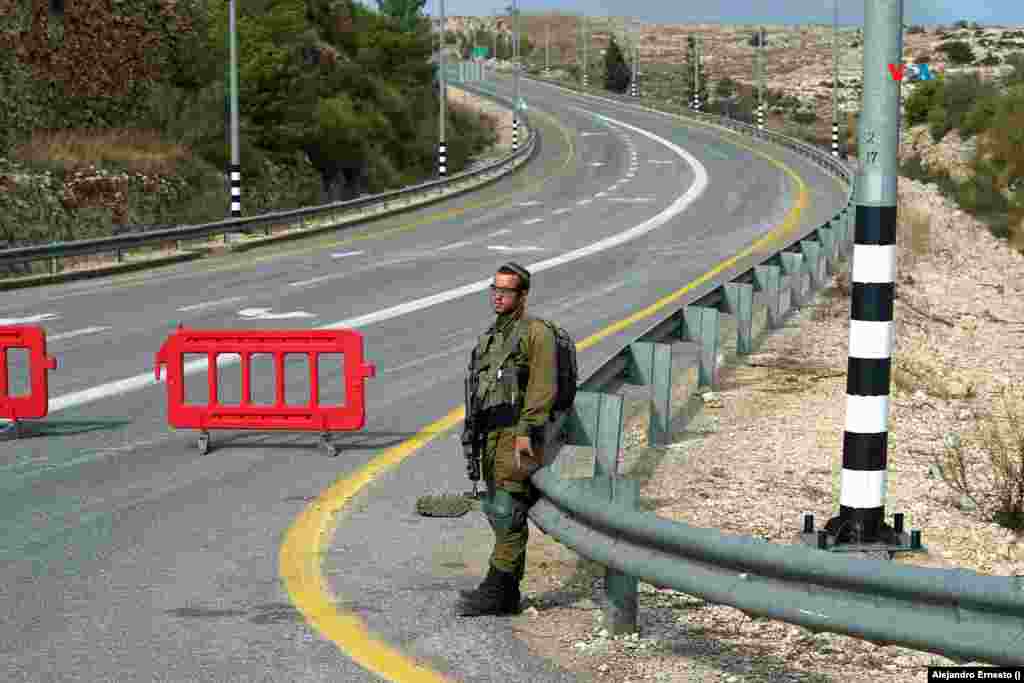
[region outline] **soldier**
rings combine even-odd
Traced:
[[[537,494],[528,477],[543,464],[544,428],[550,417],[557,390],[555,336],[545,324],[526,315],[525,310],[531,274],[519,264],[509,262],[498,269],[490,290],[497,321],[481,337],[475,349],[479,418],[477,422],[486,436],[481,458],[481,470],[487,489],[480,505],[496,536],[486,578],[476,590],[462,591],[457,613],[462,616],[518,614],[521,598],[519,586],[524,574],[528,532],[527,510],[537,499]]]

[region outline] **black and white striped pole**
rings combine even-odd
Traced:
[[[550,23],[546,23],[546,29],[545,59],[545,65],[544,74],[545,78],[550,78]]]
[[[589,27],[586,15],[582,16],[582,47],[583,51],[582,70],[582,80],[583,88],[586,89],[589,87],[589,77],[588,50],[590,37],[589,32]]]
[[[834,6],[833,37],[833,72],[832,95],[832,156],[838,159],[839,155],[839,144],[838,83],[838,14],[839,0],[832,0]]]
[[[439,46],[439,72],[440,76],[439,95],[439,135],[438,158],[438,174],[439,178],[445,178],[447,173],[447,153],[445,133],[446,105],[446,92],[447,80],[445,56],[445,29],[446,25],[445,16],[444,0],[439,0],[439,31],[440,37]]]
[[[864,68],[861,123],[858,133],[858,168],[855,185],[855,231],[851,273],[852,295],[845,424],[843,444],[839,514],[827,522],[825,530],[837,546],[868,545],[868,549],[915,550],[920,548],[919,531],[908,537],[903,532],[903,515],[896,514],[892,528],[885,521],[889,396],[892,351],[894,340],[893,312],[896,266],[897,197],[897,154],[900,130],[900,82],[888,77],[887,64],[898,63],[902,56],[903,0],[865,0]]]
[[[765,61],[764,57],[765,35],[765,29],[761,26],[758,31],[757,45],[756,48],[758,72],[758,96],[757,119],[757,126],[758,130],[763,130],[764,126],[764,112],[765,108],[764,97],[764,85]]]
[[[700,71],[701,59],[701,49],[700,38],[698,35],[695,39],[695,82],[696,86],[695,91],[695,109],[699,114],[702,108],[701,93]]]
[[[230,157],[229,174],[230,196],[230,217],[235,218],[241,217],[241,174],[239,144],[239,99],[237,33],[236,0],[229,0],[229,79],[230,123]],[[223,238],[228,242],[228,234]]]

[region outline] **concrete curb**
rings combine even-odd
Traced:
[[[136,261],[80,270],[75,270],[54,274],[40,275],[9,279],[0,279],[0,291],[7,291],[94,278],[116,274],[127,273],[148,268],[188,261],[201,258],[205,255],[200,251],[187,250],[167,256],[140,259]]]

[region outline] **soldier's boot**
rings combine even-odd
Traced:
[[[457,608],[458,616],[472,617],[490,615],[501,616],[518,614],[520,610],[521,595],[518,582],[515,573],[502,571],[494,569],[497,575],[496,583],[486,586],[482,584],[480,590],[473,596],[461,600]]]
[[[459,595],[463,599],[475,598],[479,593],[484,592],[492,588],[500,585],[500,575],[499,570],[495,569],[493,566],[489,565],[488,573],[479,586],[474,589],[464,589],[459,591]]]

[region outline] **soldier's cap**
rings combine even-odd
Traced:
[[[498,271],[510,271],[518,276],[520,281],[520,289],[526,291],[530,289],[530,280],[531,276],[528,270],[517,263],[513,262],[506,262]]]

